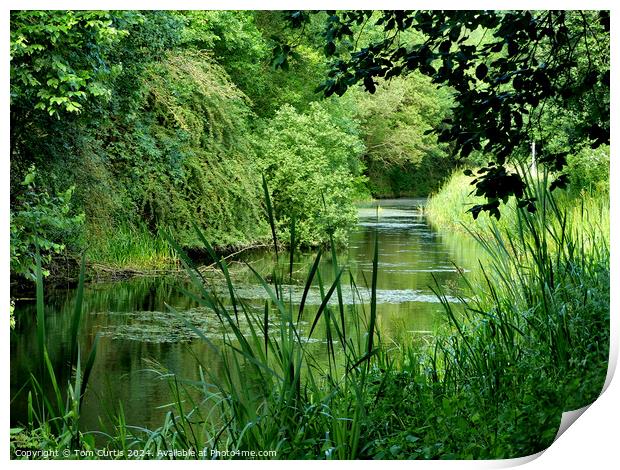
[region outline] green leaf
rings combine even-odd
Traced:
[[[34,181],[36,174],[34,171],[30,171],[25,177],[22,183],[23,185],[27,186],[31,184]]]
[[[326,56],[331,56],[335,53],[336,49],[336,47],[333,41],[329,41],[325,46],[324,51]]]

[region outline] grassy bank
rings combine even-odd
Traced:
[[[505,458],[526,455],[546,448],[554,439],[562,411],[577,409],[594,401],[602,389],[606,377],[609,342],[609,203],[606,193],[551,196],[544,188],[546,181],[531,181],[532,195],[538,199],[538,212],[532,213],[509,206],[498,223],[482,215],[475,223],[462,204],[470,190],[468,178],[456,174],[445,188],[430,201],[427,207],[429,219],[439,226],[468,231],[489,254],[488,261],[470,283],[470,299],[464,299],[459,310],[444,301],[444,307],[452,328],[438,337],[431,357],[411,347],[404,349],[407,359],[395,375],[391,393],[383,400],[384,408],[375,408],[378,417],[384,416],[386,433],[380,439],[385,453],[445,458]],[[407,437],[411,430],[426,430],[414,439]],[[390,403],[403,403],[397,414]]]
[[[154,235],[144,226],[133,227],[125,224],[115,230],[91,231],[92,244],[88,249],[89,259],[94,263],[108,266],[112,268],[156,269],[176,264],[177,257],[164,236],[160,233]]]
[[[533,454],[552,444],[563,411],[590,404],[599,395],[606,375],[609,338],[609,270],[608,205],[577,208],[558,202],[540,186],[534,185],[540,207],[535,213],[515,209],[513,215],[504,214],[502,227],[488,221],[479,227],[469,226],[470,234],[490,253],[490,260],[471,281],[459,304],[449,304],[438,286],[436,292],[443,302],[446,323],[430,343],[395,344],[382,341],[376,326],[376,283],[380,252],[375,240],[370,304],[342,305],[340,289],[354,281],[331,252],[336,281],[325,286],[317,273],[322,256],[320,251],[308,272],[304,292],[314,285],[319,287],[323,300],[318,310],[287,304],[293,257],[280,251],[269,283],[256,273],[270,299],[258,310],[238,297],[226,263],[217,257],[205,239],[204,246],[218,262],[228,287],[228,296],[218,296],[172,238],[168,239],[201,293],[194,299],[215,312],[226,328],[221,338],[209,338],[190,324],[200,341],[206,342],[221,359],[223,375],[217,376],[196,357],[202,379],[191,382],[160,367],[161,379],[169,381],[174,401],[160,429],[141,429],[126,422],[121,409],[115,412],[110,427],[96,431],[79,429],[79,408],[88,378],[90,359],[82,367],[78,347],[66,393],[62,394],[54,371],[45,359],[45,331],[39,334],[43,379],[34,374],[24,390],[29,390],[30,421],[12,432],[12,455],[21,449],[90,450],[106,448],[106,458],[240,458],[258,450],[275,452],[257,457],[286,459],[403,458],[509,458]],[[323,346],[328,366],[320,366],[307,345],[318,340]],[[40,316],[43,320],[42,279],[39,275]],[[344,316],[355,318],[354,327],[345,329]],[[289,246],[295,247],[295,230],[291,230]],[[50,388],[41,387],[42,379],[52,384]]]
[[[471,206],[485,202],[484,198],[471,194],[475,188],[470,185],[472,178],[464,175],[462,170],[457,170],[439,191],[431,196],[425,209],[430,223],[441,229],[456,230],[466,232],[471,228],[483,232],[490,233],[496,228],[514,233],[518,225],[516,204],[513,198],[507,204],[502,207],[500,220],[494,219],[483,211],[475,221],[467,211]],[[572,221],[580,220],[591,230],[595,228],[607,234],[606,240],[609,241],[609,192],[602,184],[600,189],[588,190],[582,187],[577,189],[557,190],[553,193],[553,198],[559,209],[566,212],[566,219]],[[573,228],[578,229],[578,224],[574,224]],[[544,177],[541,173],[540,178]]]

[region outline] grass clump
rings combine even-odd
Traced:
[[[143,223],[136,226],[128,224],[122,224],[114,230],[110,229],[100,233],[92,234],[92,243],[90,247],[90,259],[92,263],[105,265],[122,269],[157,269],[176,264],[177,258],[175,252],[161,233],[153,235]]]
[[[470,282],[471,299],[462,299],[460,309],[449,304],[438,289],[451,329],[438,336],[432,349],[426,352],[410,346],[401,348],[400,365],[380,383],[385,384],[373,407],[370,455],[381,458],[509,458],[523,456],[543,450],[552,443],[558,428],[562,412],[586,406],[595,400],[601,391],[606,377],[609,346],[609,256],[608,207],[600,197],[598,205],[591,201],[577,208],[565,204],[565,198],[558,201],[548,193],[546,175],[535,181],[528,175],[532,195],[540,202],[535,214],[517,208],[499,223],[489,220],[463,227],[488,251],[490,263],[481,267],[479,278]],[[464,179],[458,176],[449,184],[447,194],[441,194],[430,205],[431,217],[438,213],[438,203],[453,199],[462,186],[457,184]],[[448,207],[439,217],[450,212]]]
[[[378,336],[375,330],[376,296],[372,297],[369,313],[355,306],[345,311],[341,300],[336,308],[328,305],[343,283],[344,269],[338,267],[334,249],[332,263],[338,270],[332,285],[324,285],[318,274],[318,268],[322,255],[320,250],[310,268],[299,308],[286,301],[287,291],[283,281],[293,275],[293,252],[289,257],[288,268],[278,252],[270,284],[254,270],[255,277],[271,298],[261,309],[251,305],[236,295],[225,260],[216,256],[211,246],[197,229],[197,234],[223,273],[229,288],[227,297],[217,295],[171,237],[170,242],[178,248],[181,259],[200,292],[199,296],[192,295],[199,304],[214,311],[225,328],[220,341],[213,340],[189,322],[187,326],[216,352],[222,364],[220,377],[197,357],[201,380],[193,383],[161,371],[163,376],[169,376],[177,408],[169,414],[163,426],[155,431],[143,430],[128,433],[129,446],[147,450],[155,456],[178,450],[185,456],[237,455],[259,449],[275,451],[277,458],[355,458],[361,451],[360,431],[366,412],[364,402],[373,356],[378,353]],[[305,300],[316,276],[323,301],[312,315],[305,306]],[[324,343],[327,355],[327,367],[322,367],[307,346],[317,340]],[[356,316],[353,325],[345,335],[344,314]],[[375,293],[378,249],[376,244],[372,288]],[[296,246],[294,223],[290,231],[290,247]],[[325,335],[317,338],[317,326],[322,326]],[[266,187],[267,208],[272,207]],[[275,235],[274,218],[269,217]],[[118,439],[113,438],[112,445],[119,446]]]
[[[74,450],[93,450],[95,443],[93,436],[82,432],[80,428],[80,418],[82,402],[95,360],[98,341],[97,336],[85,361],[82,358],[82,350],[78,340],[78,333],[82,317],[82,304],[85,273],[85,258],[82,259],[78,288],[74,312],[71,321],[70,358],[61,371],[54,367],[48,353],[48,343],[45,324],[45,309],[43,295],[43,271],[41,265],[41,258],[37,250],[35,271],[36,275],[37,345],[38,363],[20,392],[27,393],[27,403],[28,421],[25,427],[12,428],[10,449],[12,457],[45,458],[73,455]]]

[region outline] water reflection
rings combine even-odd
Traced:
[[[170,312],[166,304],[183,313],[187,321],[211,337],[216,338],[222,335],[222,324],[210,311],[197,305],[182,289],[193,290],[184,278],[158,277],[92,284],[85,288],[83,306],[85,314],[80,332],[81,350],[90,351],[96,334],[102,335],[88,393],[83,406],[82,427],[95,430],[122,403],[128,424],[154,428],[160,425],[168,408],[162,406],[171,401],[168,382],[160,378],[157,371],[160,367],[189,379],[198,378],[198,364],[218,376],[223,365],[207,344],[198,339],[186,322]],[[425,201],[409,199],[374,202],[359,209],[359,224],[351,236],[348,249],[340,255],[339,264],[345,266],[352,276],[343,283],[343,302],[348,310],[354,304],[368,304],[370,296],[368,287],[372,272],[372,256],[375,236],[379,236],[378,311],[377,322],[384,339],[397,340],[433,331],[442,317],[441,306],[432,290],[437,284],[455,290],[462,282],[462,273],[466,274],[477,267],[479,252],[474,244],[465,237],[437,232],[428,225],[419,207]],[[46,324],[50,356],[64,384],[69,378],[66,364],[70,351],[70,324],[75,298],[74,289],[58,289],[46,291]],[[16,307],[17,327],[11,334],[11,392],[13,398],[35,367],[36,333],[34,301],[19,301]],[[231,268],[240,300],[261,306],[267,296],[250,271],[239,264]],[[309,253],[295,256],[294,273],[285,292],[293,303],[299,303],[306,274],[316,255]],[[273,258],[269,252],[244,254],[244,259],[265,275],[271,273]],[[320,290],[315,285],[308,296],[306,318],[302,319],[301,328],[303,334],[307,333],[309,321],[321,302]],[[26,418],[26,397],[18,395],[11,405],[11,422],[15,425]],[[325,255],[319,273],[326,286],[333,282],[334,272],[329,256]],[[214,274],[211,278],[214,290],[225,297],[227,290]],[[324,353],[324,344],[311,344],[319,358]]]

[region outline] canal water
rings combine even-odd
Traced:
[[[149,278],[141,277],[121,281],[93,283],[85,286],[80,342],[83,351],[90,351],[97,333],[100,337],[96,360],[82,410],[81,427],[87,430],[97,429],[122,405],[127,424],[153,429],[160,426],[172,400],[168,379],[162,378],[162,370],[186,379],[197,379],[198,363],[217,374],[222,365],[209,346],[188,327],[187,321],[215,340],[222,335],[222,328],[208,309],[199,306],[186,292],[196,291],[184,276],[162,276]],[[347,268],[341,297],[346,307],[369,304],[374,237],[378,236],[379,254],[377,289],[377,323],[384,341],[399,342],[413,338],[429,337],[445,318],[441,304],[433,291],[440,287],[450,294],[459,291],[464,279],[478,264],[480,249],[466,236],[434,230],[426,221],[422,199],[377,200],[359,208],[359,223],[351,235],[348,248],[339,255],[338,264]],[[13,427],[26,420],[27,399],[21,388],[32,372],[38,370],[36,339],[36,309],[34,300],[23,299],[16,303],[17,326],[11,333],[11,422]],[[75,289],[46,289],[46,325],[48,350],[61,383],[66,383],[70,374],[66,367],[70,352],[70,327],[76,294]],[[238,297],[260,307],[269,296],[245,264],[249,264],[268,279],[273,266],[274,255],[270,252],[252,252],[231,263],[230,268]],[[296,256],[294,266],[295,273],[285,289],[287,299],[294,304],[299,303],[307,273],[316,254],[309,253]],[[329,253],[324,253],[320,270],[321,279],[328,289],[335,276]],[[305,302],[311,315],[322,302],[319,287],[314,285]],[[227,291],[223,280],[215,273],[207,274],[211,287],[225,297]],[[319,357],[326,348],[318,340],[314,347]],[[309,321],[303,318],[301,332],[307,333]],[[181,313],[185,320],[170,311],[169,305]],[[448,300],[457,302],[456,298],[448,296]],[[320,331],[313,336],[320,339]]]

